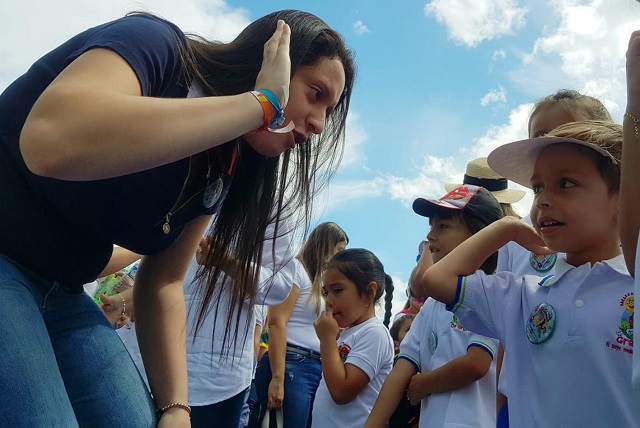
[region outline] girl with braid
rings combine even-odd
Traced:
[[[326,301],[326,308],[314,324],[320,343],[320,350],[323,375],[314,402],[312,417],[312,427],[344,426],[362,426],[371,410],[384,381],[391,370],[393,359],[393,343],[387,328],[375,317],[375,304],[385,293],[385,319],[389,321],[393,286],[391,277],[385,273],[382,263],[372,252],[364,249],[348,249],[338,253],[329,261],[323,276],[323,291]]]

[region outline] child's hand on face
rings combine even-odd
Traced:
[[[317,335],[320,341],[336,341],[340,331],[340,328],[337,322],[333,316],[333,311],[329,308],[321,313],[317,320],[314,323],[314,327]]]
[[[533,253],[542,255],[555,254],[554,250],[549,249],[544,241],[532,226],[512,216],[505,216],[496,223],[508,230],[508,235],[512,240]]]
[[[627,60],[626,64],[627,82],[627,112],[637,117],[640,115],[640,30],[632,32],[630,39],[626,56]]]

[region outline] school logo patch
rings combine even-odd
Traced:
[[[463,331],[467,331],[466,330],[461,324],[459,321],[459,320],[455,314],[452,316],[451,327],[451,328],[456,329]]]
[[[350,346],[348,344],[342,343],[338,346],[338,348],[340,357],[343,363],[346,362],[347,357],[351,350]]]
[[[633,293],[628,293],[630,294],[625,295],[621,301],[620,306],[624,307],[624,311],[622,313],[619,333],[628,339],[633,341],[634,319],[634,297]]]
[[[557,254],[545,255],[539,255],[532,252],[531,251],[529,259],[531,267],[538,272],[546,272],[550,270],[555,265],[557,258]]]
[[[619,306],[622,308],[620,321],[617,327],[615,340],[612,342],[607,341],[605,345],[613,350],[620,351],[633,355],[634,313],[635,301],[633,293],[626,293],[620,300]]]

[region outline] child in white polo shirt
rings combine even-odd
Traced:
[[[626,263],[629,270],[635,277],[635,293],[640,293],[640,280],[637,274],[640,269],[640,248],[636,248],[639,242],[638,235],[640,228],[640,197],[640,60],[640,30],[631,34],[627,56],[627,86],[628,90],[627,107],[624,117],[624,136],[623,163],[621,185],[620,219],[621,241]],[[635,352],[633,360],[633,384],[635,388],[640,389],[640,352]]]
[[[385,382],[364,428],[386,427],[391,415],[405,395],[412,404],[421,404],[419,427],[477,427],[496,428],[496,355],[498,351],[498,341],[473,333],[462,327],[455,316],[447,311],[444,304],[428,298],[415,319],[410,330],[402,343],[396,364]],[[491,193],[484,188],[471,185],[463,185],[454,189],[438,200],[415,199],[413,209],[417,214],[428,217],[431,228],[418,265],[412,275],[412,280],[444,257],[455,247],[478,231],[503,217],[503,213],[499,203]],[[497,254],[489,255],[482,268],[489,274],[495,271]]]
[[[519,220],[504,218],[487,227],[460,245],[445,258],[426,271],[416,285],[422,287],[433,297],[447,304],[465,327],[478,333],[495,337],[504,342],[507,376],[518,381],[518,388],[509,388],[510,424],[515,427],[571,427],[640,426],[640,391],[633,391],[630,380],[633,348],[633,280],[629,275],[620,252],[618,224],[619,161],[622,143],[622,130],[619,125],[596,121],[568,123],[551,131],[547,136],[504,145],[489,155],[489,165],[498,173],[515,182],[533,189],[535,197],[531,212],[534,229]],[[557,261],[555,275],[519,277],[508,272],[489,275],[474,271],[486,257],[512,239],[538,255],[559,251],[567,254]]]

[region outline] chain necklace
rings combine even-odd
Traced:
[[[214,206],[221,196],[224,185],[222,175],[212,182],[210,181],[211,177],[211,172],[212,166],[210,161],[209,150],[206,151],[207,161],[206,186],[203,193],[202,204],[207,211]],[[189,159],[189,169],[181,190],[175,204],[165,216],[162,228],[164,234],[168,235],[171,230],[170,221],[172,216],[199,194],[199,192],[195,193],[179,206],[177,205],[184,195],[192,170],[192,156]],[[232,175],[237,155],[237,149],[233,149],[230,165],[226,173],[227,177]]]

